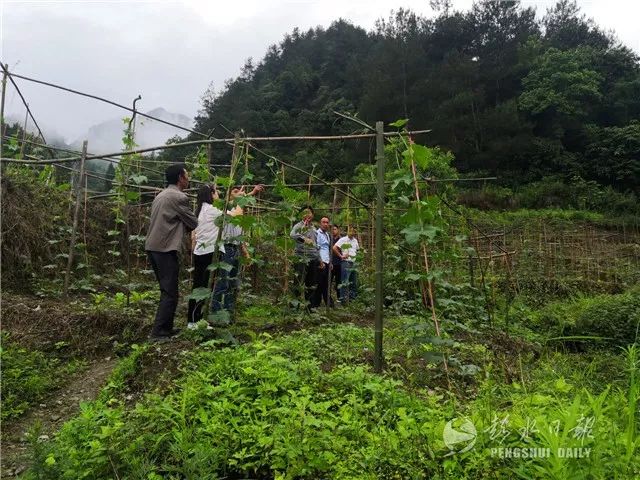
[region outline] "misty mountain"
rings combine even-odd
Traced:
[[[88,132],[77,139],[73,144],[74,148],[80,149],[84,139],[88,140],[88,150],[92,153],[108,153],[120,151],[123,147],[122,141],[123,131],[126,126],[121,117],[100,123],[89,128]],[[168,139],[176,135],[184,136],[186,131],[138,115],[136,119],[135,134],[135,140],[140,148],[150,147],[165,144]],[[186,115],[170,112],[160,107],[144,113],[190,129],[194,121]]]
[[[64,148],[68,146],[65,141],[65,138],[51,126],[46,124],[39,124],[39,125],[43,131],[47,144]],[[10,113],[6,115],[5,120],[8,125],[18,124],[22,128],[24,125],[24,117],[20,118],[20,116],[14,113]],[[27,123],[26,131],[31,134],[37,137],[39,133],[33,122],[29,119]],[[41,142],[42,138],[37,140]]]

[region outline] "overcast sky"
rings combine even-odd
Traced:
[[[161,106],[172,112],[194,116],[200,108],[200,99],[210,83],[219,91],[225,80],[238,74],[246,58],[261,59],[269,45],[277,43],[296,26],[302,29],[318,26],[328,26],[334,19],[343,18],[370,30],[378,18],[388,16],[391,10],[405,7],[427,16],[433,15],[428,0],[283,0],[261,1],[241,0],[220,2],[192,0],[174,1],[22,1],[0,0],[0,59],[15,72],[97,95],[128,105],[139,93],[143,97],[138,106],[143,112]],[[126,112],[105,104],[16,79],[38,121],[45,130],[53,129],[72,142],[91,126],[105,120],[125,116]],[[640,52],[640,0],[581,0],[580,4],[585,13],[606,29],[613,29],[625,44]],[[13,88],[8,88],[6,100],[6,113],[24,118],[24,109]],[[554,1],[532,0],[522,4],[536,6],[540,15]],[[457,9],[468,9],[473,0],[453,0]]]

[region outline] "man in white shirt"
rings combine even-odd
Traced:
[[[341,260],[341,285],[339,289],[339,302],[345,302],[349,299],[355,299],[357,295],[357,282],[356,261],[359,248],[359,244],[355,236],[355,229],[349,226],[347,235],[341,238],[334,244],[333,249],[334,253],[340,256]]]

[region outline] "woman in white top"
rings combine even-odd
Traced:
[[[360,247],[358,241],[355,237],[356,233],[354,228],[349,227],[347,235],[336,241],[333,247],[333,252],[341,258],[341,286],[339,289],[339,301],[344,302],[355,299],[357,295],[358,284],[357,280],[356,261]]]
[[[217,200],[219,196],[215,186],[204,185],[198,190],[196,214],[198,218],[198,227],[192,232],[193,258],[193,288],[208,288],[209,274],[208,266],[212,263],[215,244],[218,237],[218,227],[215,221],[223,212],[212,205],[213,200]],[[194,328],[196,323],[202,319],[202,308],[204,300],[197,301],[190,298],[188,306],[188,328]],[[224,247],[221,246],[220,251],[224,251]]]

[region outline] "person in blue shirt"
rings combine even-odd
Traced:
[[[322,217],[320,221],[320,226],[316,232],[316,243],[318,248],[321,264],[318,271],[317,277],[317,284],[315,292],[315,301],[312,303],[316,306],[320,306],[323,299],[325,304],[331,306],[332,302],[329,295],[329,283],[331,264],[331,247],[332,241],[329,231],[330,225],[330,221],[328,217]]]

